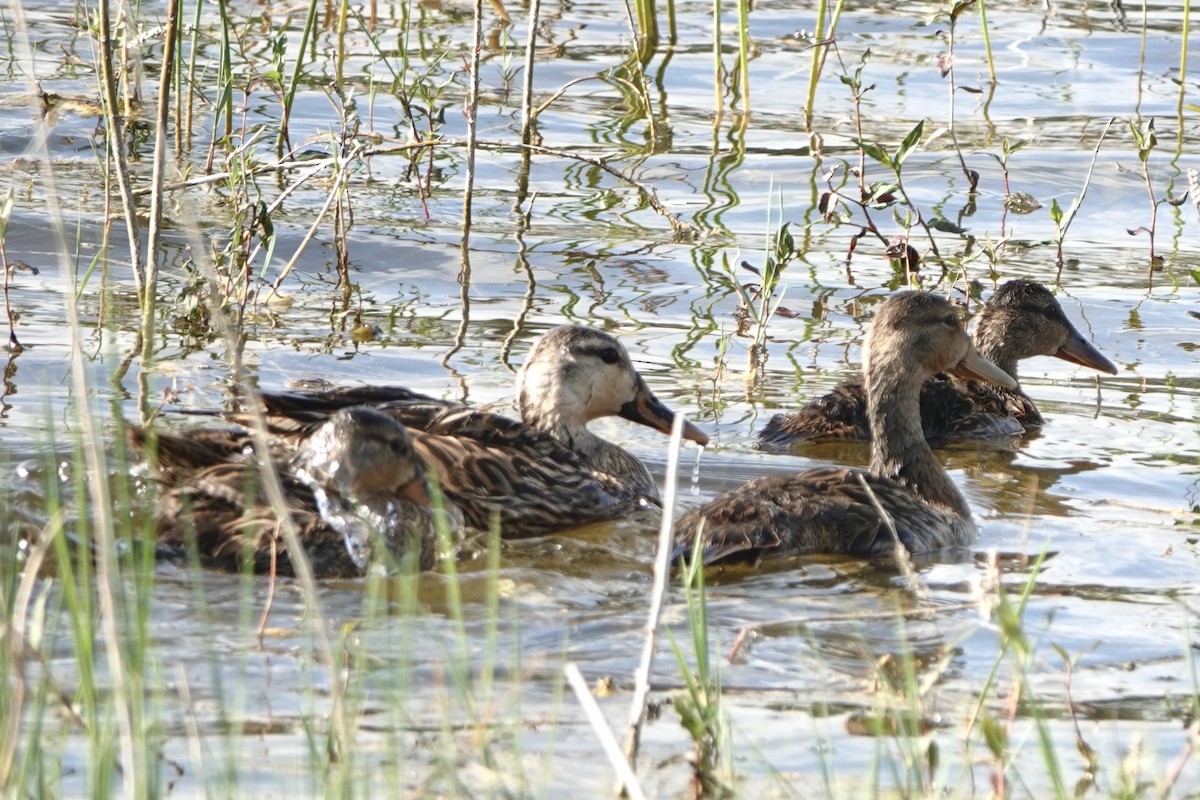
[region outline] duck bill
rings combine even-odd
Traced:
[[[1011,389],[1019,388],[1017,381],[990,361],[981,356],[972,343],[966,355],[950,372],[960,378],[984,381]]]
[[[619,416],[633,422],[647,426],[670,436],[675,415],[649,389],[643,382],[638,386],[637,397],[633,400],[624,404],[620,409]],[[689,421],[685,421],[682,435],[684,439],[691,440],[702,446],[707,445],[710,437]]]
[[[1099,371],[1114,375],[1118,373],[1117,367],[1087,341],[1072,327],[1067,340],[1053,355],[1066,361],[1095,369]]]

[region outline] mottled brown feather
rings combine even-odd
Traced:
[[[1032,280],[1013,280],[1002,285],[983,308],[976,326],[976,344],[981,355],[1015,378],[1018,361],[1038,355],[1053,355],[1115,375],[1116,368],[1085,341],[1064,314],[1060,305],[1048,289]],[[973,438],[987,438],[1020,435],[1045,423],[1033,400],[1021,388],[1009,389],[941,374],[923,384],[920,396],[921,421],[925,437],[934,442]],[[795,412],[773,416],[759,434],[759,446],[770,451],[790,451],[793,446],[807,441],[866,440],[872,438],[867,418],[865,386],[862,376],[857,376]]]
[[[924,553],[969,543],[975,529],[965,500],[940,466],[922,434],[918,402],[921,384],[931,375],[944,370],[1015,385],[1015,381],[980,357],[957,322],[952,306],[943,299],[921,292],[899,292],[883,304],[874,320],[866,348],[866,393],[870,426],[880,434],[873,440],[870,470],[823,467],[790,475],[759,478],[686,513],[676,525],[674,558],[687,558],[698,541],[704,564],[726,561],[750,561],[817,552],[877,556],[894,552],[897,539],[910,553]],[[895,526],[896,538],[887,530],[881,507]]]
[[[618,341],[606,333],[578,326],[565,326],[548,331],[535,344],[518,377],[518,396],[523,422],[458,404],[435,400],[400,387],[341,388],[314,392],[263,393],[263,406],[274,457],[300,446],[327,415],[347,405],[367,404],[403,424],[413,434],[418,455],[436,471],[444,493],[461,508],[469,525],[486,530],[497,517],[505,537],[529,536],[624,516],[646,503],[657,502],[657,487],[645,466],[634,455],[588,431],[587,422],[603,416],[618,416],[669,433],[674,414],[652,394]],[[243,428],[215,433],[204,446],[183,445],[178,452],[160,445],[160,461],[180,473],[253,450],[249,435]],[[708,437],[688,422],[684,430],[685,437],[705,444]],[[228,415],[231,420],[249,428],[254,422],[249,413]]]
[[[413,438],[401,425],[375,409],[357,407],[337,411],[299,442],[276,439],[266,461],[256,457],[251,437],[245,430],[205,431],[203,436],[162,433],[155,438],[140,430],[130,432],[135,444],[156,447],[157,461],[164,483],[156,518],[159,545],[169,550],[194,549],[206,565],[239,570],[246,562],[254,571],[294,574],[294,566],[280,534],[284,516],[290,517],[315,574],[322,578],[359,576],[370,560],[398,561],[413,553],[422,569],[432,566],[436,552],[436,513],[428,505],[424,462],[419,458]],[[274,507],[265,488],[265,462],[279,475],[285,507]],[[452,535],[462,522],[456,509],[448,502],[441,515]],[[217,459],[206,464],[196,462],[207,458]]]

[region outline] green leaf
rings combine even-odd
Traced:
[[[856,145],[869,157],[890,169],[895,169],[891,158],[885,150],[880,145],[858,140],[853,140]]]
[[[899,184],[893,181],[871,183],[869,187],[869,194],[866,202],[870,205],[878,205],[881,207],[885,206],[896,201],[895,193],[899,190]]]
[[[901,144],[896,156],[895,170],[899,169],[909,154],[916,146],[919,142],[923,132],[924,119],[912,129]]]
[[[960,15],[974,4],[976,0],[963,0],[954,4],[951,11],[950,16],[951,22],[956,22]]]
[[[794,239],[789,229],[790,223],[784,223],[780,228],[776,235],[776,239],[775,258],[776,262],[784,262],[790,259],[795,253]]]
[[[1007,137],[1005,137],[1002,144],[1002,151],[1006,159],[1019,151],[1029,144],[1029,140],[1019,140],[1014,143],[1010,143]]]
[[[1007,735],[1002,725],[995,719],[989,716],[983,719],[982,726],[985,742],[990,752],[998,759],[1003,759],[1003,755],[1007,747]]]
[[[1049,214],[1056,225],[1060,227],[1064,214],[1056,199],[1053,199]]]

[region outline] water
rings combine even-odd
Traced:
[[[952,447],[941,454],[981,524],[971,551],[917,567],[924,600],[890,566],[817,557],[760,572],[730,569],[710,576],[708,611],[742,791],[804,794],[833,765],[829,786],[852,797],[880,750],[899,758],[908,740],[859,736],[861,716],[877,710],[889,660],[913,653],[925,690],[918,708],[941,748],[942,778],[955,792],[985,794],[991,777],[981,740],[962,745],[980,693],[986,714],[1005,722],[1017,681],[986,603],[993,579],[1019,594],[1042,561],[1022,618],[1034,650],[1025,673],[1032,699],[1012,706],[1010,775],[1016,797],[1049,795],[1034,727],[1040,712],[1069,784],[1085,779],[1075,731],[1104,756],[1095,792],[1119,785],[1118,757],[1139,751],[1142,777],[1156,781],[1185,746],[1193,688],[1191,650],[1200,567],[1194,508],[1198,489],[1196,269],[1200,269],[1200,215],[1194,199],[1158,207],[1157,271],[1148,266],[1150,211],[1127,118],[1155,119],[1158,142],[1147,163],[1155,197],[1182,197],[1198,163],[1194,47],[1179,105],[1180,3],[1149,5],[1143,60],[1141,7],[1036,8],[1003,1],[987,7],[999,85],[988,87],[977,15],[959,18],[955,81],[955,110],[957,142],[982,181],[974,204],[945,132],[905,161],[904,186],[917,207],[969,229],[974,255],[999,246],[995,278],[1055,279],[1051,201],[1069,209],[1100,145],[1086,195],[1067,233],[1060,299],[1069,318],[1121,371],[1110,378],[1045,357],[1022,363],[1022,383],[1048,419],[1043,431],[1009,447]],[[681,241],[633,188],[589,164],[547,155],[532,161],[528,230],[518,230],[515,153],[484,149],[477,158],[469,293],[458,284],[463,150],[439,148],[431,159],[378,156],[352,174],[351,290],[338,289],[331,228],[323,223],[281,288],[286,298],[248,314],[246,365],[263,388],[314,375],[340,384],[391,383],[512,412],[513,371],[538,333],[567,320],[618,331],[654,392],[713,434],[692,493],[688,455],[679,475],[684,509],[755,476],[826,463],[866,463],[862,446],[824,446],[798,457],[759,454],[754,433],[771,415],[827,390],[858,370],[869,309],[894,278],[877,240],[862,238],[847,271],[844,261],[864,218],[829,226],[816,208],[820,194],[858,165],[853,105],[832,52],[815,103],[822,158],[815,160],[801,114],[811,56],[797,33],[815,27],[815,13],[763,2],[751,14],[750,111],[741,130],[740,101],[715,125],[710,6],[678,4],[679,44],[649,62],[652,107],[670,139],[653,149],[617,82],[594,77],[624,61],[630,40],[621,7],[592,1],[546,8],[534,86],[539,99],[581,77],[538,121],[545,147],[610,162],[654,190],[669,210],[702,229],[698,241]],[[379,617],[360,582],[322,585],[318,600],[332,630],[347,633],[362,688],[351,769],[364,786],[420,792],[608,792],[613,777],[560,672],[567,660],[615,689],[598,700],[615,730],[623,730],[651,586],[652,537],[644,524],[620,523],[505,546],[492,582],[476,549],[461,562],[465,636],[455,628],[442,573],[421,577],[409,612],[400,597]],[[216,338],[182,325],[190,246],[225,247],[235,211],[226,186],[177,193],[164,249],[163,318],[154,364],[117,376],[138,326],[120,224],[110,230],[110,262],[83,278],[104,239],[103,175],[94,154],[103,132],[87,109],[60,108],[45,131],[53,183],[38,166],[39,110],[27,100],[32,69],[46,92],[95,99],[89,46],[50,4],[25,8],[35,54],[32,68],[12,50],[0,92],[0,133],[14,205],[5,250],[41,270],[16,274],[12,298],[25,351],[8,358],[0,418],[15,518],[38,521],[46,474],[25,469],[47,446],[48,419],[62,441],[84,407],[117,439],[111,407],[133,420],[140,387],[177,389],[180,407],[219,408],[229,400],[228,349]],[[162,565],[149,614],[163,727],[162,775],[177,796],[200,793],[214,764],[235,772],[239,789],[314,792],[307,727],[328,712],[333,671],[315,662],[303,597],[281,585],[261,648],[253,635],[266,584]],[[867,48],[862,136],[893,150],[921,118],[927,138],[948,124],[950,89],[936,68],[946,21],[920,27],[933,5],[850,5],[838,25],[838,51],[851,73]],[[771,321],[762,383],[746,387],[748,337],[736,335],[737,296],[720,264],[762,266],[769,234],[785,220],[806,251],[785,273],[783,304],[797,315]],[[444,118],[443,136],[464,137],[461,56],[471,22],[460,7],[425,5],[407,78],[446,87],[414,99]],[[647,726],[638,773],[652,795],[687,794],[691,744],[670,704],[681,673],[666,643],[654,666],[659,718]],[[398,5],[382,9],[386,63],[355,24],[346,68],[364,125],[388,144],[403,140],[402,103],[378,83],[403,66],[396,54]],[[479,137],[515,142],[524,22],[507,31],[488,18]],[[264,280],[275,281],[328,198],[329,182],[306,182],[271,216],[279,239]],[[291,142],[323,154],[337,121],[320,61],[295,102]],[[666,440],[650,430],[607,420],[593,426],[664,473]],[[239,56],[264,71],[271,51],[265,34],[295,10],[257,5]],[[63,308],[76,296],[92,398],[74,394]],[[86,791],[84,743],[70,726],[62,733],[65,794]],[[66,630],[46,644],[46,669],[67,690],[79,681]],[[275,124],[279,101],[261,84],[238,107],[238,125]],[[1003,140],[1028,143],[1008,159],[1008,186],[1044,204],[1026,216],[1004,210]],[[690,654],[684,602],[676,591],[664,612],[667,628]],[[66,245],[47,233],[47,192],[65,207]],[[295,177],[265,178],[256,186],[269,203]],[[994,270],[980,257],[965,267],[990,292]],[[1195,792],[1200,770],[1188,760],[1175,793]],[[890,209],[871,213],[885,237],[900,232]],[[726,67],[731,67],[734,17],[725,13]],[[497,592],[497,630],[487,626],[489,590]],[[962,252],[962,239],[939,234],[943,253]],[[461,637],[469,678],[453,673]],[[463,680],[478,694],[474,712],[465,711]],[[293,16],[288,58],[295,56],[301,18]],[[323,28],[315,47],[331,53],[334,33]],[[197,137],[191,161],[201,162],[207,134]],[[268,135],[253,152],[273,161]],[[375,336],[355,340],[359,318]],[[759,280],[735,265],[733,281]],[[888,175],[868,161],[871,181]],[[480,686],[495,663],[496,685]]]

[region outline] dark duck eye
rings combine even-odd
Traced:
[[[1041,310],[1042,315],[1049,320],[1055,322],[1059,322],[1065,320],[1065,316],[1062,311],[1060,306],[1056,304],[1052,304],[1044,307]]]
[[[605,347],[598,352],[598,355],[601,360],[608,364],[616,364],[620,362],[620,355],[615,347]]]

